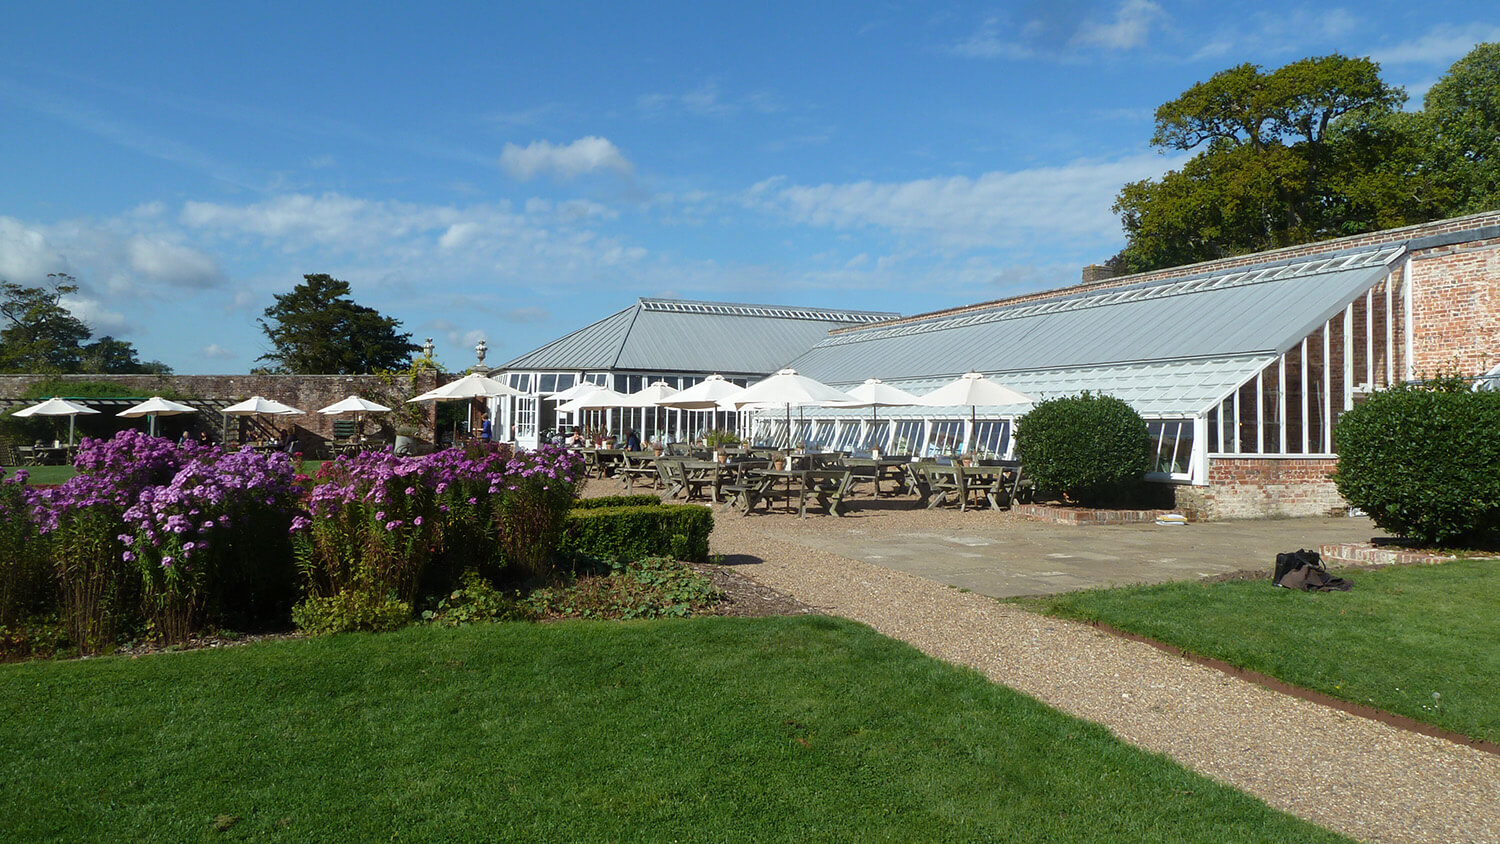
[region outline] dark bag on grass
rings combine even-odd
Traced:
[[[1273,585],[1287,588],[1311,591],[1349,591],[1353,585],[1343,579],[1329,575],[1319,553],[1300,548],[1297,552],[1278,554],[1273,579]]]

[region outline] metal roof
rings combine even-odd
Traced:
[[[1150,386],[1141,384],[1138,412],[1160,412],[1168,404],[1177,404],[1174,412],[1200,412],[1215,401],[1177,381],[1232,371],[1250,374],[1288,349],[1389,273],[1389,264],[1405,252],[1400,244],[1359,252],[1084,292],[1060,291],[1049,297],[890,325],[838,332],[789,364],[798,370],[828,383],[851,385],[873,376],[911,389],[907,382],[935,379],[933,386],[969,370],[980,370],[1025,393],[1029,382],[1058,394],[1086,389],[1107,391],[1125,398],[1137,380],[1155,374],[1170,380],[1149,400]],[[1194,361],[1206,362],[1207,370],[1176,366]]]
[[[773,372],[789,360],[825,338],[831,328],[880,322],[898,316],[891,313],[641,298],[636,304],[504,364],[506,370],[622,370],[744,373],[749,374]]]

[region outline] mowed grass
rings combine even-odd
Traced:
[[[154,656],[0,666],[0,817],[8,840],[122,841],[635,840],[727,841],[1311,841],[1340,839],[1159,757],[1130,748],[1103,731],[843,619],[801,617],[618,623],[505,624],[452,630],[417,628],[382,636],[355,635]]]
[[[1079,592],[1028,601],[1048,612],[1110,625],[1340,698],[1403,715],[1478,739],[1500,741],[1500,561],[1468,560],[1441,564],[1333,572],[1353,583],[1351,592],[1298,592],[1273,587],[1269,580],[1185,583]]]

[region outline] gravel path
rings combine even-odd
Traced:
[[[1197,771],[1252,794],[1273,806],[1349,836],[1366,841],[1500,842],[1500,757],[1394,728],[1272,691],[1141,644],[1105,634],[1080,624],[1050,618],[915,576],[816,550],[795,541],[797,536],[840,529],[830,517],[744,516],[717,508],[712,548],[739,572],[823,611],[857,620],[945,661],[974,668],[994,680],[1037,698],[1058,709],[1104,725],[1131,744],[1167,755]],[[883,529],[912,530],[906,519],[923,519],[924,530],[942,529],[930,513],[882,513]]]

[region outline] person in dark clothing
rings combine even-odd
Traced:
[[[625,440],[625,448],[629,451],[639,451],[641,448],[641,441],[639,436],[633,428],[626,429]]]

